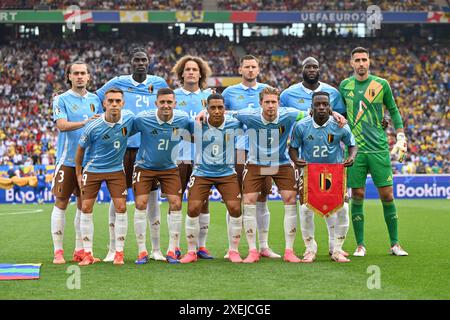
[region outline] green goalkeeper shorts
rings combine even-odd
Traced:
[[[347,168],[347,183],[349,188],[365,188],[367,175],[369,172],[375,185],[377,188],[393,185],[392,167],[391,164],[389,151],[384,152],[382,151],[377,153],[358,153],[352,166]]]

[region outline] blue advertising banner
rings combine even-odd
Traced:
[[[394,197],[397,199],[450,199],[450,175],[394,175]],[[22,198],[27,203],[36,203],[35,189],[30,187],[24,187],[8,190],[0,189],[0,204],[22,203]],[[370,176],[368,177],[366,188],[366,199],[378,199],[378,192]],[[110,202],[110,196],[105,184],[103,184],[98,196],[98,202]],[[47,204],[54,202],[54,198],[50,190],[50,185],[47,185],[43,195],[44,200]],[[275,185],[272,188],[272,193],[269,197],[270,200],[280,200],[281,198]],[[210,201],[220,201],[221,197],[218,190],[214,189],[210,197]],[[133,195],[131,194],[128,200],[133,200]],[[166,199],[161,199],[161,201],[166,201]],[[186,201],[186,193],[184,199]]]

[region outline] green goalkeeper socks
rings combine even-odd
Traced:
[[[384,216],[386,224],[388,228],[389,235],[390,241],[391,246],[392,246],[398,243],[398,218],[394,201],[387,202],[383,201],[382,201]]]
[[[359,245],[363,245],[364,247],[364,224],[363,203],[363,199],[352,199],[351,202],[351,211],[353,227],[357,244],[359,247]]]

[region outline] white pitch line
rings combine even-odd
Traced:
[[[16,212],[10,213],[0,213],[0,216],[13,215],[17,215],[31,213],[37,213],[45,211],[42,209],[36,209],[34,210],[28,210]]]

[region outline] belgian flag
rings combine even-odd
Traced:
[[[90,106],[90,110],[93,112],[95,112],[95,107],[93,103],[91,103]]]
[[[285,126],[281,126],[279,129],[279,134],[283,134],[286,130]]]
[[[124,127],[122,129],[122,135],[125,137],[127,134],[127,129],[128,128]]]

